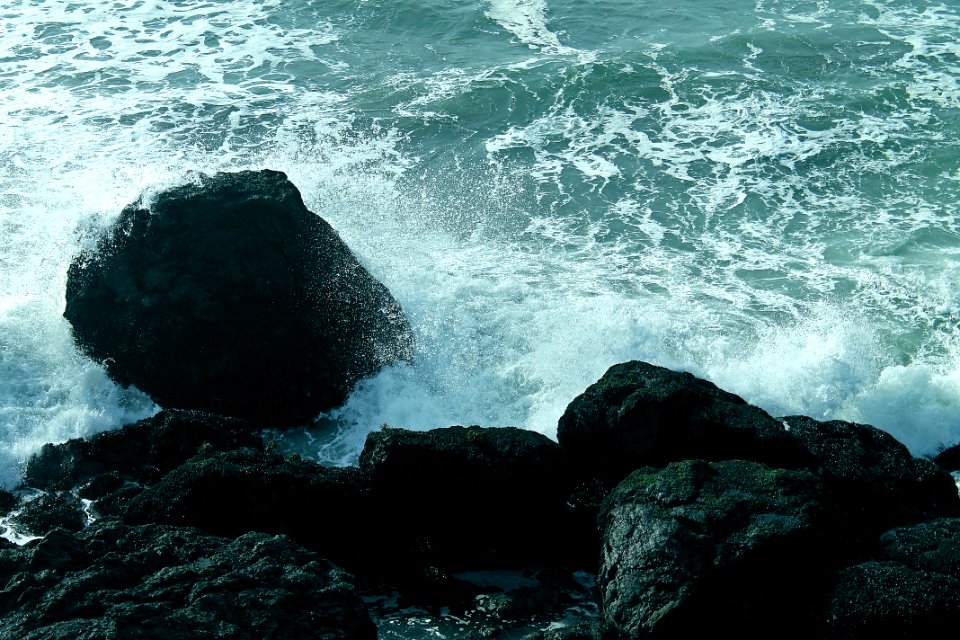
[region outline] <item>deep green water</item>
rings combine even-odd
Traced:
[[[0,0],[0,478],[12,485],[18,463],[43,443],[118,426],[156,410],[146,397],[112,385],[99,366],[76,354],[62,313],[66,264],[91,234],[142,193],[183,181],[187,172],[270,167],[288,172],[313,210],[327,218],[404,305],[418,334],[418,359],[362,384],[346,406],[291,444],[326,461],[353,461],[366,432],[384,423],[415,428],[468,424],[525,426],[552,435],[565,405],[613,363],[634,358],[694,371],[776,414],[798,413],[878,424],[922,454],[960,439],[960,291],[956,285],[960,262],[960,2],[887,0],[817,2],[757,0],[566,1],[552,0],[79,2]]]

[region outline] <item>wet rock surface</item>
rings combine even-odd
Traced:
[[[99,433],[87,439],[74,439],[64,443],[46,445],[27,462],[22,481],[27,486],[43,489],[68,490],[83,481],[95,495],[107,491],[119,482],[152,483],[202,450],[230,450],[242,447],[261,447],[262,442],[258,431],[251,423],[196,411],[164,410],[154,416],[114,431]]]
[[[369,476],[378,518],[390,531],[398,557],[408,562],[457,568],[468,566],[512,566],[522,563],[565,562],[573,558],[577,543],[566,506],[569,484],[558,445],[539,433],[513,428],[452,427],[421,432],[389,428],[370,433],[360,457],[360,469]]]
[[[5,638],[53,639],[58,638],[240,638],[259,639],[318,638],[375,639],[377,631],[356,592],[350,575],[281,536],[250,533],[231,540],[206,535],[195,529],[150,525],[134,527],[103,521],[75,534],[58,528],[43,539],[15,549],[0,550],[0,583],[5,584],[0,599],[0,627]]]
[[[673,461],[693,459],[715,460],[746,459],[789,468],[801,467],[809,463],[809,455],[786,431],[782,424],[757,407],[748,404],[740,398],[688,373],[673,371],[638,360],[612,366],[604,376],[573,400],[559,420],[557,435],[560,445],[602,476],[618,481],[634,469],[644,466],[663,466]]]
[[[452,427],[421,432],[392,428],[371,431],[357,467],[331,468],[277,452],[252,423],[188,411],[168,411],[120,430],[46,447],[26,465],[23,487],[3,495],[7,514],[0,523],[41,537],[21,546],[0,541],[0,627],[18,638],[131,637],[371,637],[368,611],[384,640],[426,637],[552,640],[676,638],[730,629],[742,637],[837,638],[916,637],[957,622],[960,521],[953,513],[957,497],[932,462],[915,459],[893,438],[869,426],[790,417],[783,423],[694,377],[628,362],[605,376],[607,382],[572,403],[567,417],[600,416],[600,431],[555,441],[519,428]],[[725,440],[715,459],[685,458],[715,445]]]
[[[753,637],[767,633],[772,623],[811,628],[814,604],[806,598],[807,585],[822,577],[834,561],[829,551],[835,535],[820,480],[807,471],[775,469],[749,461],[689,461],[674,463],[661,470],[640,470],[630,475],[609,496],[600,514],[603,542],[598,584],[603,600],[606,621],[627,637],[690,637],[713,628],[737,628],[738,634]]]
[[[278,425],[305,423],[322,411],[341,404],[354,384],[388,363],[411,356],[411,332],[402,310],[386,288],[366,271],[328,223],[307,209],[297,188],[282,173],[271,171],[196,175],[195,181],[128,206],[94,248],[76,257],[68,271],[65,316],[71,323],[77,343],[86,354],[105,365],[110,376],[122,385],[136,385],[163,407],[200,410]]]
[[[849,525],[864,530],[865,536],[874,536],[889,527],[939,516],[960,514],[960,498],[952,478],[930,460],[913,457],[904,445],[887,433],[872,426],[839,421],[822,422],[803,416],[791,416],[783,419],[791,434],[809,451],[815,460],[811,468],[822,477],[834,494],[833,498],[842,504]]]
[[[933,637],[957,628],[960,623],[960,580],[941,574],[912,569],[899,563],[870,561],[838,571],[836,581],[829,598],[820,637],[833,639],[866,640],[872,638],[908,638]]]

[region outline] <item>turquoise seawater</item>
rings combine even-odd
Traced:
[[[778,415],[796,413],[870,423],[887,429],[920,455],[960,440],[960,197],[960,4],[953,0],[660,0],[656,2],[601,0],[180,0],[0,0],[0,482],[12,487],[23,459],[44,444],[115,427],[158,410],[146,396],[111,384],[100,366],[77,353],[63,317],[65,272],[71,258],[130,201],[186,179],[188,172],[271,168],[287,172],[311,209],[326,218],[406,308],[417,336],[417,358],[360,384],[346,405],[286,443],[325,462],[353,462],[367,432],[384,423],[421,429],[455,424],[516,425],[552,435],[565,405],[615,362],[637,358],[699,374]]]

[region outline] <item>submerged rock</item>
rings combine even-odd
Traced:
[[[671,462],[692,459],[718,460],[731,459],[746,459],[789,468],[805,466],[810,461],[807,452],[793,440],[779,422],[757,407],[748,404],[743,399],[689,373],[677,372],[640,361],[633,361],[615,365],[569,405],[559,421],[557,435],[559,443],[573,458],[593,467],[599,473],[618,480],[634,469],[648,465],[663,466]]]
[[[271,639],[374,640],[377,632],[353,586],[351,576],[315,554],[302,549],[283,536],[250,533],[233,540],[204,535],[193,529],[152,525],[132,527],[102,521],[75,535],[59,529],[21,548],[0,549],[0,633],[5,639],[58,640],[69,638],[151,638],[173,640],[204,638]]]
[[[767,637],[773,629],[811,629],[817,618],[818,591],[810,589],[831,568],[831,521],[820,480],[807,471],[774,469],[750,461],[688,461],[671,464],[664,469],[637,470],[621,483],[609,496],[600,515],[603,543],[598,585],[602,596],[605,620],[625,638],[660,637],[693,637],[709,630],[730,629],[741,637]]]
[[[366,271],[328,223],[306,208],[297,189],[279,171],[244,172],[199,176],[195,182],[159,194],[152,203],[139,202],[125,208],[94,251],[84,252],[69,266],[65,312],[81,350],[105,365],[110,376],[122,385],[135,385],[164,407],[195,409],[277,425],[305,423],[319,412],[341,404],[356,381],[377,371],[384,364],[411,357],[411,332],[402,310],[386,288]]]

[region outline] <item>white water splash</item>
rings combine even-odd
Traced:
[[[485,14],[508,31],[516,36],[519,41],[533,48],[539,48],[549,53],[562,54],[574,54],[575,50],[560,43],[559,36],[549,28],[547,16],[548,7],[545,0],[488,0],[489,8]]]

